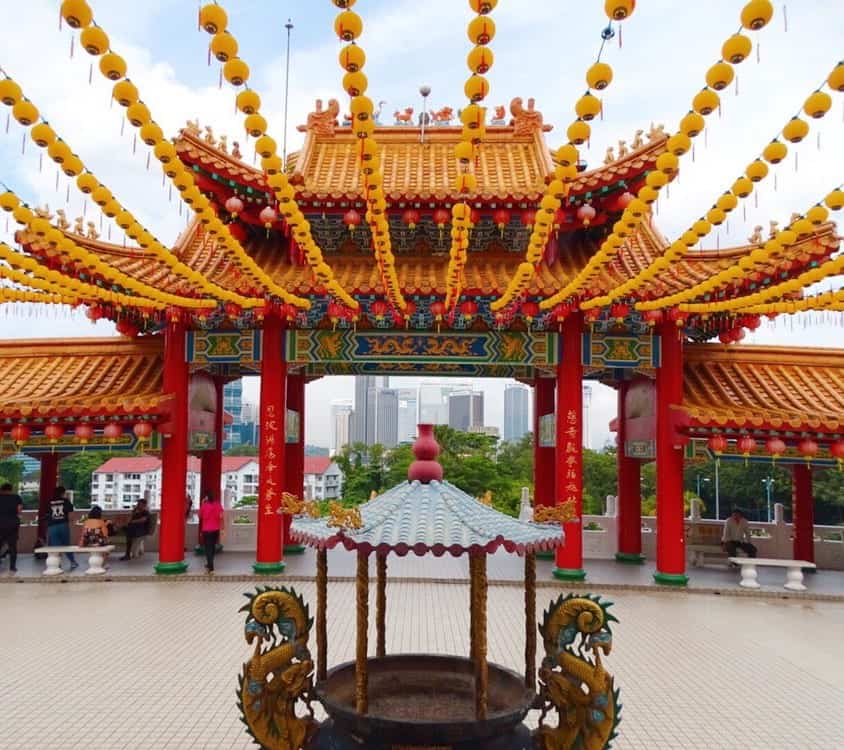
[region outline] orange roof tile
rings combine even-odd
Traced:
[[[769,428],[788,431],[795,430],[834,433],[844,432],[844,349],[806,349],[764,346],[722,346],[714,344],[690,344],[685,349],[683,407],[691,417],[693,425],[711,427]]]
[[[162,337],[150,337],[134,340],[115,338],[58,340],[7,340],[0,342],[0,417],[47,418],[61,416],[115,416],[148,414],[163,415],[167,413],[169,398],[162,393]]]

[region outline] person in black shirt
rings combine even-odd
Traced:
[[[74,510],[73,505],[66,497],[66,490],[62,485],[55,489],[53,497],[50,501],[49,506],[48,527],[47,531],[48,539],[48,546],[70,546],[70,513]],[[71,551],[67,555],[72,570],[78,567],[75,556]]]
[[[133,544],[135,539],[142,538],[149,533],[149,527],[151,518],[148,509],[146,499],[139,499],[135,507],[132,511],[125,530],[126,540],[126,550],[124,555],[120,560],[129,560],[131,557]]]
[[[10,560],[10,572],[16,573],[18,531],[20,523],[19,513],[23,510],[22,498],[13,492],[12,484],[5,483],[0,488],[0,549],[5,544],[8,548]]]

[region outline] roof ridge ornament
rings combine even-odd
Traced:
[[[408,481],[418,481],[423,484],[428,484],[433,481],[443,481],[443,467],[436,459],[440,451],[440,447],[434,435],[433,424],[418,424],[418,436],[413,446],[413,452],[416,459],[408,469]]]
[[[316,99],[314,111],[308,114],[305,127],[300,126],[298,130],[304,130],[315,135],[322,136],[333,136],[336,128],[339,126],[338,120],[338,116],[340,112],[340,106],[338,100],[332,98],[328,100],[327,109],[323,110],[323,103],[322,99]]]
[[[533,133],[548,132],[554,129],[552,125],[544,124],[542,113],[535,109],[535,98],[528,98],[527,108],[524,108],[522,97],[516,97],[511,101],[510,110],[513,117],[510,124],[514,127],[514,136],[521,136],[532,135]]]

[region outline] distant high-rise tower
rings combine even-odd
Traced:
[[[522,384],[514,383],[505,385],[504,398],[504,440],[508,442],[518,442],[529,430],[529,389]]]
[[[484,408],[483,393],[464,390],[451,392],[448,397],[448,423],[451,428],[462,431],[468,431],[473,428],[484,427]]]
[[[417,389],[403,388],[398,390],[398,443],[411,442],[415,439],[417,431],[418,409],[418,393]]]
[[[350,441],[350,433],[352,417],[352,402],[349,400],[336,400],[331,402],[331,421],[330,450],[332,455],[340,452]]]
[[[591,439],[589,425],[589,415],[592,397],[592,385],[584,384],[582,389],[583,397],[583,429],[582,433],[583,447],[586,448],[591,448]]]
[[[397,389],[377,388],[375,401],[376,407],[376,426],[375,441],[387,448],[395,447],[398,443],[399,398]]]
[[[227,450],[241,443],[241,437],[240,426],[242,423],[242,392],[243,390],[242,379],[238,379],[224,385],[223,393],[223,410],[232,416],[232,423],[224,426],[223,446],[223,450]]]

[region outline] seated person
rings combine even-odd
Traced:
[[[84,547],[93,547],[106,546],[108,543],[109,529],[109,525],[102,517],[102,508],[93,504],[83,525],[80,536],[79,546]]]
[[[132,548],[134,544],[134,540],[142,538],[148,534],[151,518],[147,506],[147,501],[144,499],[139,499],[135,507],[132,511],[128,522],[125,528],[126,540],[126,550],[124,555],[120,560],[129,560],[132,554]]]
[[[749,557],[754,558],[757,556],[757,549],[754,545],[750,543],[750,535],[748,522],[739,509],[734,509],[731,515],[725,522],[722,537],[722,546],[730,557],[735,557],[738,549],[743,550]]]

